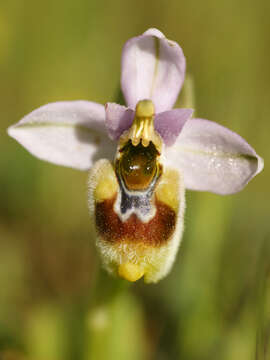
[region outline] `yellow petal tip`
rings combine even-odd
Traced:
[[[144,270],[142,270],[140,266],[136,264],[134,264],[127,262],[129,263],[126,263],[119,265],[118,270],[118,275],[122,278],[131,282],[134,282],[140,279],[144,274]]]

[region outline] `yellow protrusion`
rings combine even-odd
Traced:
[[[107,199],[109,199],[113,196],[114,196],[117,191],[118,187],[118,185],[114,170],[111,164],[108,162],[103,168],[99,169],[99,178],[94,191],[94,197],[97,202],[103,201]]]
[[[144,274],[144,272],[139,265],[127,262],[128,263],[126,263],[119,265],[118,270],[118,275],[122,278],[131,282],[134,282],[140,279]]]
[[[179,181],[180,181],[178,172],[174,170],[170,169],[166,169],[166,170],[163,174],[161,180],[156,189],[156,190],[155,194],[158,200],[161,201],[172,208],[174,211],[178,211],[179,205],[179,201],[182,199],[179,199]]]

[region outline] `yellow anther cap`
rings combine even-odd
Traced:
[[[121,147],[123,145],[130,139],[133,145],[133,146],[137,146],[141,142],[144,147],[148,147],[150,142],[152,141],[158,151],[161,152],[162,145],[162,141],[159,135],[154,128],[154,117],[155,111],[153,102],[147,99],[146,100],[142,100],[137,103],[135,112],[135,116],[131,127],[128,132],[124,134],[120,140]]]
[[[154,105],[152,101],[147,99],[146,100],[142,100],[137,103],[136,108],[136,117],[144,117],[150,118],[148,117],[153,117],[154,113]]]

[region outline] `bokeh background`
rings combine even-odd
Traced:
[[[269,1],[227,0],[116,1],[94,0],[13,0],[0,3],[0,287],[0,359],[46,360],[139,359],[231,360],[270,359],[270,204],[269,192],[270,78],[270,42]],[[113,279],[102,272],[93,244],[87,206],[87,174],[49,164],[34,158],[6,134],[6,128],[34,109],[44,104],[60,100],[87,99],[102,103],[118,100],[121,50],[126,40],[145,31],[150,27],[156,27],[182,46],[187,60],[187,69],[194,83],[196,115],[215,121],[241,134],[265,160],[265,170],[239,194],[223,197],[212,194],[187,192],[186,229],[176,263],[168,277],[156,285],[144,285],[143,281],[128,286],[124,281]]]

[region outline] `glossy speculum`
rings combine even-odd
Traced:
[[[155,146],[151,141],[147,147],[143,146],[141,141],[136,147],[132,143],[130,139],[125,146],[121,150],[121,157],[119,161],[118,171],[124,182],[126,187],[130,190],[145,190],[150,184],[157,173],[158,169],[157,161],[157,157],[159,154]]]

